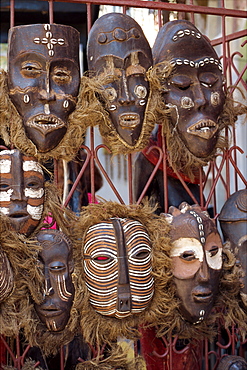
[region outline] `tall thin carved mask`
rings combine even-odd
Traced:
[[[148,109],[148,103],[150,92],[149,83],[146,76],[146,72],[152,65],[152,55],[150,46],[139,24],[132,18],[126,15],[118,13],[109,13],[99,18],[94,24],[89,34],[87,47],[88,67],[90,72],[94,72],[98,81],[101,85],[101,91],[98,95],[100,101],[104,109],[105,118],[100,126],[100,130],[107,143],[114,152],[122,152],[138,150],[143,144],[148,126],[145,115]]]

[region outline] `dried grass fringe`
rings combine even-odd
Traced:
[[[133,359],[132,358],[128,358],[128,354],[127,350],[123,350],[119,345],[113,345],[109,356],[105,358],[100,357],[77,364],[76,370],[114,370],[112,369],[121,370],[143,370],[145,363],[143,357],[139,356]]]
[[[0,221],[1,247],[8,257],[14,273],[14,288],[11,295],[1,303],[0,320],[0,333],[9,336],[16,335],[21,327],[23,322],[28,321],[27,311],[30,303],[29,300],[30,295],[34,301],[38,303],[42,301],[41,288],[43,285],[43,275],[38,267],[37,260],[38,253],[40,249],[39,246],[28,239],[23,235],[18,234],[14,231],[12,231],[8,218],[0,214]]]
[[[7,74],[3,69],[0,72],[0,136],[4,139],[5,145],[9,146],[12,144],[22,152],[28,155],[36,157],[38,161],[44,162],[52,158],[59,159],[63,159],[70,162],[76,155],[80,147],[84,140],[87,127],[91,124],[90,115],[88,112],[89,103],[84,99],[92,93],[84,89],[82,81],[78,96],[78,101],[74,112],[71,113],[68,119],[68,128],[66,134],[57,146],[53,149],[46,153],[39,152],[34,144],[26,135],[21,116],[19,114],[10,99],[8,94],[7,79]]]
[[[223,110],[218,120],[219,128],[219,136],[215,147],[212,153],[208,156],[204,158],[197,157],[192,154],[184,144],[179,135],[174,131],[174,127],[170,119],[170,113],[172,108],[167,107],[163,100],[162,94],[165,92],[162,83],[172,74],[172,69],[168,67],[167,62],[159,63],[149,71],[149,79],[154,87],[159,91],[159,95],[154,113],[156,123],[162,125],[162,134],[166,139],[167,149],[169,157],[169,163],[171,167],[178,171],[184,172],[193,182],[194,178],[193,169],[200,167],[205,166],[216,157],[218,153],[228,148],[230,142],[226,135],[226,129],[233,127],[239,115],[247,113],[247,108],[244,104],[236,102],[231,98],[229,92],[227,95]]]
[[[166,221],[154,215],[153,210],[147,204],[138,206],[136,205],[125,206],[116,202],[108,201],[110,202],[102,202],[98,204],[91,204],[83,208],[75,233],[77,233],[77,238],[81,240],[79,247],[75,253],[75,261],[77,261],[76,269],[80,285],[84,287],[85,295],[79,308],[80,312],[80,323],[83,336],[85,340],[93,345],[100,345],[104,343],[110,343],[116,340],[118,336],[123,336],[129,339],[137,340],[140,336],[138,329],[138,325],[147,321],[154,319],[162,300],[165,301],[166,293],[163,288],[170,277],[170,270],[168,273],[166,268],[170,265],[169,258],[169,254],[171,246],[167,236],[169,227]],[[89,227],[99,222],[110,219],[112,217],[129,218],[141,222],[146,228],[151,240],[153,247],[152,255],[154,265],[156,260],[156,254],[159,253],[159,246],[162,245],[163,249],[161,270],[156,273],[162,275],[162,286],[160,287],[155,285],[155,292],[152,300],[146,310],[140,314],[131,316],[120,320],[112,317],[107,317],[97,313],[92,307],[89,302],[89,294],[85,286],[84,277],[83,264],[81,263],[83,254],[83,242],[86,233]],[[164,235],[159,232],[162,228]]]

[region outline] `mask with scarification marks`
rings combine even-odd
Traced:
[[[35,229],[38,225],[42,217],[44,202],[44,174],[40,165],[34,157],[30,157],[23,155],[19,150],[16,149],[12,150],[4,150],[0,151],[0,212],[8,216],[13,229],[17,232],[29,236]]]
[[[72,256],[72,248],[70,240],[60,231],[51,229],[49,230],[43,230],[38,233],[37,236],[38,243],[43,247],[42,251],[39,255],[39,260],[44,272],[45,281],[43,295],[44,298],[41,304],[35,304],[35,309],[40,319],[47,327],[49,331],[56,332],[64,329],[69,319],[74,296],[74,286],[72,282],[72,274],[74,267]]]
[[[162,64],[165,61],[169,61],[173,67],[172,73],[162,81],[162,95],[167,107],[170,108],[170,117],[172,124],[173,135],[178,135],[189,152],[199,158],[206,158],[213,153],[219,136],[219,128],[218,119],[222,111],[225,100],[225,96],[223,90],[223,80],[222,67],[218,56],[207,38],[191,23],[185,20],[177,20],[166,23],[160,30],[157,36],[153,49],[154,65]],[[169,140],[173,140],[172,135]]]
[[[198,324],[208,316],[211,311],[218,292],[219,282],[222,266],[222,242],[214,222],[207,213],[202,211],[198,205],[190,206],[185,202],[180,205],[179,209],[173,206],[169,208],[170,215],[167,217],[171,224],[171,228],[170,235],[172,240],[173,246],[171,253],[173,268],[173,276],[177,291],[177,295],[181,300],[180,310],[183,317],[188,321],[194,324]]]
[[[151,273],[151,244],[149,236],[145,228],[140,222],[125,218],[112,218],[108,221],[100,222],[90,227],[86,234],[84,242],[83,252],[85,279],[90,297],[90,303],[97,312],[103,315],[115,317],[121,319],[131,315],[135,315],[145,310],[152,298],[154,291],[154,282]]]
[[[9,72],[9,79],[8,81],[10,97],[17,110],[22,117],[25,130],[27,136],[35,145],[40,152],[47,152],[56,147],[60,142],[64,136],[67,130],[67,121],[70,114],[76,107],[77,97],[79,89],[80,78],[79,73],[79,32],[75,29],[69,26],[52,24],[35,24],[33,25],[18,26],[10,29],[9,34],[8,68]]]

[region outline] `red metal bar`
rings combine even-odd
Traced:
[[[54,11],[53,0],[49,0],[49,20],[50,24],[54,23]]]
[[[15,15],[15,0],[10,0],[10,26],[11,28],[14,27],[15,21],[14,17]]]
[[[89,4],[102,5],[122,6],[140,8],[158,9],[171,11],[184,12],[188,12],[188,13],[192,12],[201,14],[214,15],[223,15],[227,16],[234,17],[246,18],[247,14],[246,10],[229,9],[227,8],[211,7],[192,5],[182,4],[168,3],[164,3],[159,1],[155,2],[151,1],[125,0],[89,0],[85,1],[79,0],[54,0],[54,1],[74,3],[81,4],[85,4],[85,3]],[[48,1],[46,0],[39,0],[42,1]]]

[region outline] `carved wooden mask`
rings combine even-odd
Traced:
[[[149,236],[144,226],[139,222],[134,220],[123,218],[112,218],[108,221],[100,222],[90,227],[87,232],[85,237],[83,249],[84,269],[86,283],[90,297],[90,303],[97,312],[103,315],[115,317],[121,319],[131,315],[137,314],[145,310],[152,298],[154,291],[154,282],[151,273],[151,244]]]
[[[180,209],[173,207],[169,208],[171,227],[170,235],[173,243],[171,254],[173,266],[173,272],[174,280],[177,290],[177,295],[181,300],[180,310],[183,317],[188,321],[194,324],[198,324],[209,315],[214,303],[218,291],[220,275],[222,267],[222,244],[220,236],[213,220],[209,218],[207,212],[203,212],[198,205],[190,206],[185,202],[180,205]]]
[[[100,99],[106,111],[109,115],[113,130],[118,140],[129,148],[135,149],[141,136],[143,129],[143,123],[145,111],[149,95],[149,84],[146,78],[146,72],[152,64],[152,56],[151,49],[146,38],[141,28],[136,21],[127,15],[116,13],[109,13],[99,18],[94,24],[89,34],[87,47],[88,65],[90,71],[94,71],[104,81],[103,92]]]
[[[16,149],[12,150],[6,150],[0,151],[0,212],[8,216],[13,229],[17,232],[29,236],[35,229],[38,225],[42,217],[44,200],[44,174],[40,165],[34,157],[28,157],[23,155],[19,150]]]
[[[32,141],[40,152],[47,152],[56,147],[60,142],[64,136],[67,130],[67,121],[70,114],[75,108],[79,89],[80,78],[79,73],[79,32],[75,29],[69,26],[52,24],[32,24],[34,25],[17,26],[10,29],[9,34],[8,68],[9,76],[8,84],[10,97],[17,110],[23,119],[23,123],[27,137]]]
[[[206,37],[191,23],[185,20],[177,20],[166,23],[160,30],[153,47],[154,66],[165,61],[169,61],[174,68],[171,75],[163,80],[163,100],[171,110],[170,116],[173,127],[173,132],[179,136],[188,150],[197,157],[204,158],[213,153],[219,134],[218,117],[222,111],[225,100],[225,96],[223,90],[223,79],[221,63],[215,51]]]
[[[243,292],[247,294],[247,189],[242,189],[232,194],[225,203],[220,213],[219,218],[220,224],[225,240],[230,242],[230,246],[232,250],[235,254],[240,262],[245,273],[244,280],[244,285]]]
[[[35,304],[35,309],[41,321],[47,326],[48,330],[54,332],[63,330],[68,322],[74,297],[74,286],[72,282],[72,274],[74,267],[72,256],[72,248],[71,243],[65,235],[58,230],[50,229],[48,230],[41,230],[37,235],[37,239],[43,248],[42,252],[39,255],[39,260],[44,272],[45,282],[43,295],[44,297],[42,304]]]

